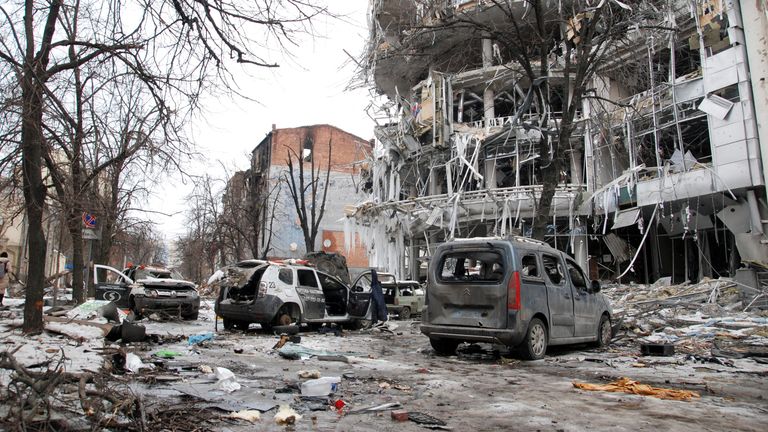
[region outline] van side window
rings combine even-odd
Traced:
[[[279,271],[278,276],[279,280],[287,284],[292,285],[293,283],[293,273],[292,269],[288,268],[281,268]]]
[[[560,260],[556,257],[552,255],[543,254],[542,257],[543,264],[546,275],[550,282],[554,284],[559,285],[564,281],[564,274],[562,264]]]
[[[533,277],[537,278],[541,276],[539,272],[536,256],[532,254],[523,256],[521,263],[521,270],[522,276]]]
[[[317,279],[313,270],[297,270],[298,281],[300,286],[311,287],[318,287]]]
[[[587,291],[587,283],[585,278],[582,272],[575,263],[567,260],[567,265],[570,277],[572,282],[575,287],[582,291]]]

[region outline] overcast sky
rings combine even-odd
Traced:
[[[356,56],[362,52],[368,34],[366,17],[368,2],[363,0],[332,1],[332,12],[347,17],[343,20],[321,18],[315,21],[316,37],[302,40],[299,47],[292,49],[295,58],[282,60],[280,68],[266,69],[251,68],[247,74],[238,74],[238,82],[243,93],[259,102],[210,97],[204,102],[205,112],[191,128],[191,136],[206,159],[196,162],[191,170],[198,174],[209,172],[215,176],[224,177],[222,163],[229,170],[245,170],[249,164],[248,153],[270,132],[273,122],[279,128],[296,127],[315,124],[330,124],[366,139],[373,138],[373,122],[364,111],[370,100],[369,90],[344,91],[355,70],[345,51]],[[184,232],[183,201],[192,188],[182,183],[178,175],[173,177],[154,193],[146,208],[175,215],[167,217],[155,214],[147,215],[158,223],[167,240],[173,240]]]

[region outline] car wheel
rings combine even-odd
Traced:
[[[442,339],[430,338],[430,343],[433,348],[438,355],[452,355],[455,353],[456,349],[460,343],[460,341],[451,339]]]
[[[402,320],[407,320],[411,318],[411,311],[409,307],[405,307],[400,311],[399,316],[399,318]]]
[[[197,320],[199,317],[199,311],[194,311],[196,312],[187,315],[183,315],[182,318],[184,320]]]
[[[227,318],[223,318],[223,325],[225,330],[230,330],[228,331],[234,330],[235,326],[235,322],[232,320]]]
[[[533,318],[530,322],[524,339],[519,348],[520,353],[524,359],[531,360],[537,360],[543,358],[546,352],[548,341],[546,325],[538,318]]]
[[[604,347],[610,345],[612,338],[612,332],[611,321],[607,315],[602,315],[598,328],[597,333],[597,339],[594,346],[600,347]]]
[[[250,325],[250,323],[245,321],[238,321],[240,320],[234,322],[234,328],[239,330],[246,331],[247,331]]]

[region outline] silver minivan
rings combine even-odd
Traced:
[[[450,241],[438,247],[429,263],[426,305],[422,315],[421,331],[429,337],[432,347],[440,354],[452,354],[461,342],[489,342],[516,348],[525,359],[541,359],[549,345],[591,342],[599,346],[608,345],[612,337],[612,311],[606,297],[600,293],[600,283],[595,281],[590,282],[575,261],[566,254],[542,242],[522,237],[504,238],[480,238]]]

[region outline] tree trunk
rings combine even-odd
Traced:
[[[78,206],[74,206],[67,219],[67,227],[71,237],[73,253],[72,257],[73,267],[72,279],[73,287],[72,299],[75,304],[85,303],[86,295],[84,275],[85,266],[89,264],[84,261],[81,214],[77,213]]]
[[[43,92],[42,85],[35,77],[35,68],[31,62],[26,62],[24,68],[22,83],[22,152],[23,190],[25,199],[28,224],[28,273],[25,300],[23,330],[25,334],[34,334],[42,332],[43,328],[42,310],[47,246],[43,226],[43,219],[46,191],[42,176],[42,142]]]

